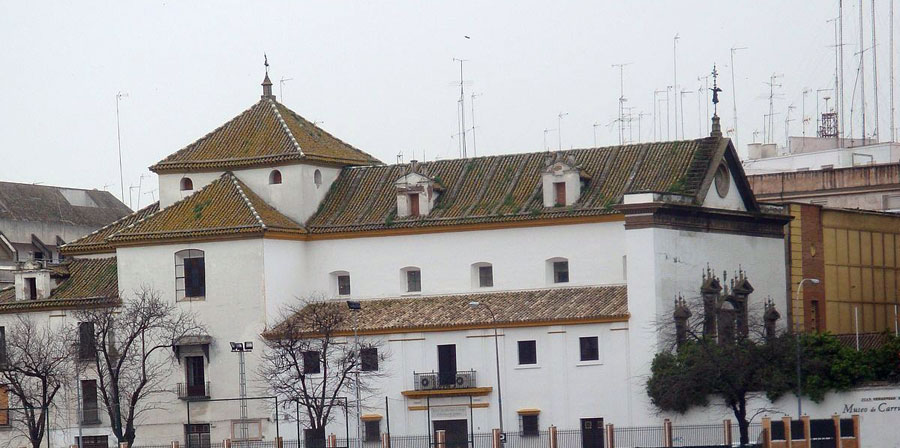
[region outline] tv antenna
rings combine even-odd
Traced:
[[[123,167],[121,145],[120,118],[119,104],[122,98],[127,98],[129,94],[119,91],[116,95],[116,111],[117,133],[118,159],[119,163],[121,198],[124,204],[124,184]]]
[[[547,145],[547,137],[548,133],[552,132],[557,131],[557,129],[553,129],[545,128],[543,131],[543,146],[545,151],[549,151],[549,147]]]
[[[461,158],[467,158],[466,144],[466,140],[465,136],[466,132],[465,117],[465,106],[464,102],[465,98],[463,71],[464,62],[467,62],[468,60],[456,58],[452,58],[453,62],[459,62],[460,74],[459,86],[460,90],[460,96],[458,102],[458,118],[459,122],[458,124],[460,139],[460,154]]]
[[[472,146],[473,152],[473,157],[477,157],[477,151],[475,129],[476,129],[475,110],[475,98],[483,94],[477,94],[473,92],[471,95],[471,103],[472,125],[472,129],[471,127],[473,140]]]
[[[568,113],[566,112],[560,112],[557,117],[558,117],[558,126],[557,130],[558,140],[558,148],[561,152],[562,149],[561,142],[561,121],[563,117],[568,115]]]
[[[624,105],[627,100],[624,96],[624,67],[632,63],[620,63],[618,64],[612,64],[612,68],[618,68],[620,73],[620,95],[618,100],[619,106],[619,143],[621,146],[624,142]]]
[[[737,51],[749,49],[747,47],[733,47],[730,49],[731,61],[731,66],[730,66],[732,78],[732,93],[733,115],[733,122],[735,146],[739,146],[738,137],[737,113],[736,96],[737,96],[736,92],[735,71],[734,56]],[[707,123],[709,120],[707,108]]]
[[[284,84],[288,82],[293,80],[293,78],[286,78],[282,77],[279,81],[279,95],[281,99],[282,103],[284,103],[284,99],[283,90]]]

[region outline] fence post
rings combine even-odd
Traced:
[[[446,448],[446,431],[444,430],[438,430],[436,431],[435,432],[435,442],[436,448]]]
[[[733,442],[732,427],[730,419],[723,419],[724,437],[724,441],[726,446],[731,446]]]
[[[173,441],[171,445],[171,448],[179,448],[179,442],[177,441]]]
[[[664,446],[668,448],[673,446],[673,442],[672,425],[670,420],[667,417],[664,421],[663,430],[664,428]]]
[[[281,437],[276,437],[275,440],[275,447],[278,448],[283,448],[283,438]]]
[[[772,443],[771,436],[771,425],[764,425],[762,431],[762,435],[763,441],[762,448],[771,448]]]
[[[805,416],[801,416],[801,422],[803,423],[804,439],[804,444],[805,448],[811,448],[811,438],[810,419],[808,415],[803,415]]]
[[[128,442],[120,442],[119,444],[119,448],[129,448],[129,446]]]
[[[606,425],[607,431],[606,429],[607,439],[607,447],[610,448],[615,448],[615,430],[614,425],[610,423]]]
[[[792,442],[793,438],[791,429],[791,424],[792,420],[791,417],[786,416],[782,418],[782,423],[784,427],[784,437],[787,442],[785,446],[788,448],[792,448]]]
[[[381,436],[382,448],[390,448],[391,444],[390,438],[390,434],[388,433],[382,433]]]
[[[855,446],[858,448],[862,446],[861,443],[860,425],[859,420],[859,415],[855,413],[852,417],[852,422],[854,430]]]
[[[552,424],[549,428],[548,439],[549,437],[549,448],[558,448],[558,440],[557,427]]]
[[[840,417],[837,413],[832,416],[834,428],[835,440],[834,439],[835,445],[834,443],[835,448],[842,448],[842,443],[840,423]]]
[[[494,428],[493,430],[492,428],[492,433],[491,444],[492,448],[501,448],[502,446],[501,437],[501,433],[499,428]],[[442,448],[446,448],[444,447],[439,447]]]
[[[229,439],[225,439],[223,442],[223,447],[226,448],[231,448],[231,440]]]
[[[328,437],[328,447],[332,448],[336,448],[337,444],[336,439],[337,441],[336,435],[332,433]],[[347,442],[349,446],[349,439]]]

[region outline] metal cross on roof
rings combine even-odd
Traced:
[[[269,66],[266,53],[264,53],[264,59],[265,73],[267,77],[268,75],[268,70]]]

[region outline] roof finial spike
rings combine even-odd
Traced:
[[[714,65],[711,74],[713,78],[713,87],[709,89],[713,92],[713,97],[712,101],[714,105],[714,114],[712,118],[712,127],[710,135],[712,137],[717,137],[721,138],[723,135],[721,129],[720,120],[717,114],[717,105],[719,102],[718,93],[723,91],[717,86],[717,79],[718,73],[715,64]]]
[[[264,58],[265,76],[263,82],[262,81],[263,93],[262,98],[274,100],[275,98],[272,92],[272,83],[269,78],[269,74],[268,72],[269,66],[266,54],[264,52]]]

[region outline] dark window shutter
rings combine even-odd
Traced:
[[[8,364],[7,353],[7,346],[5,332],[5,327],[0,327],[0,367],[4,367]]]
[[[535,436],[539,435],[538,415],[521,415],[522,436]]]
[[[184,260],[185,290],[186,297],[201,297],[205,296],[205,258],[187,258]]]
[[[492,266],[480,266],[479,269],[479,287],[492,287],[493,285]]]
[[[380,421],[376,420],[372,421],[365,421],[364,424],[365,431],[365,435],[364,439],[368,442],[375,442],[380,441],[381,437],[380,432]]]
[[[85,423],[95,423],[99,422],[99,413],[97,387],[96,380],[81,380],[82,392],[82,421]]]
[[[580,343],[580,357],[581,361],[594,361],[599,360],[599,356],[598,337],[582,337],[579,339]]]
[[[320,373],[320,353],[317,351],[308,351],[303,353],[303,370],[305,374],[313,374]]]
[[[94,326],[93,322],[81,322],[79,325],[79,358],[86,360],[94,359],[96,355],[95,334]]]
[[[526,341],[518,341],[518,363],[521,365],[528,365],[537,363],[536,358],[536,341],[532,340]]]
[[[566,205],[566,186],[565,182],[554,182],[555,201],[555,205],[562,206]]]
[[[377,348],[372,347],[361,349],[360,353],[361,361],[361,371],[377,371],[379,366],[378,365],[378,352]]]
[[[409,211],[410,216],[417,216],[420,214],[419,201],[419,195],[415,193],[409,194],[410,208],[410,213]]]

